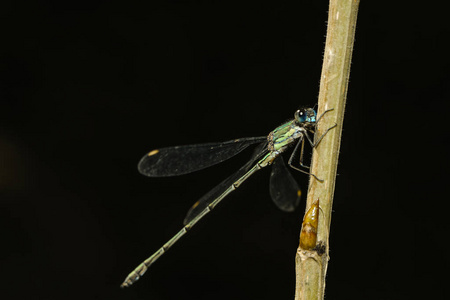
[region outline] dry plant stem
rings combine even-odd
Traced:
[[[330,0],[327,34],[323,65],[320,84],[318,112],[319,117],[326,109],[334,109],[325,114],[319,122],[316,137],[320,137],[325,130],[335,125],[338,125],[329,131],[320,143],[314,150],[311,166],[311,172],[325,181],[321,182],[311,177],[308,195],[306,212],[315,200],[320,199],[320,208],[318,234],[318,243],[325,245],[325,252],[322,256],[316,251],[303,250],[299,248],[296,255],[296,289],[295,300],[324,299],[325,279],[329,257],[329,246],[328,241],[331,218],[332,203],[334,191],[343,120],[352,52],[359,0]]]

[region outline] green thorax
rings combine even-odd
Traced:
[[[303,135],[302,128],[296,124],[295,120],[292,120],[278,127],[269,134],[268,139],[269,144],[267,148],[271,151],[284,151],[287,146]]]

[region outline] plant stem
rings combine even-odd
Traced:
[[[323,245],[324,251],[298,249],[296,256],[296,287],[295,300],[324,299],[325,279],[329,257],[329,236],[332,206],[341,136],[350,67],[359,0],[330,0],[326,41],[319,94],[318,116],[328,109],[334,109],[325,114],[319,122],[315,137],[320,137],[328,128],[338,125],[329,131],[318,146],[314,148],[311,166],[311,172],[325,181],[321,182],[311,177],[308,193],[306,212],[313,202],[320,198],[320,207],[318,231],[317,237],[318,245]]]

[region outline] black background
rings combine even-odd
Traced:
[[[143,2],[93,1],[48,1],[44,3],[12,1],[2,3],[2,45],[0,51],[0,98],[1,291],[3,299],[293,299],[295,283],[294,262],[304,205],[291,215],[278,211],[271,201],[268,190],[268,170],[258,173],[225,201],[151,268],[136,285],[123,291],[118,287],[128,273],[180,229],[186,211],[198,198],[244,163],[251,152],[246,152],[228,162],[194,174],[174,178],[152,179],[140,175],[135,167],[142,155],[154,148],[183,144],[223,141],[239,137],[264,135],[291,117],[299,106],[316,104],[326,31],[327,1],[236,2],[224,1],[159,1]],[[449,67],[447,10],[434,6],[399,5],[389,1],[362,1],[359,13],[335,195],[326,294],[327,299],[449,299],[445,271],[449,266],[447,251],[448,162]],[[296,173],[300,185],[306,190],[308,177]]]

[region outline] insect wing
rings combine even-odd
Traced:
[[[228,159],[241,152],[250,145],[266,140],[266,137],[252,137],[250,138],[242,138],[220,143],[210,143],[170,147],[153,150],[142,158],[138,165],[139,172],[150,177],[161,177],[181,175],[193,172],[215,165]]]
[[[300,201],[301,191],[296,181],[291,174],[287,168],[281,155],[274,160],[272,165],[272,169],[270,179],[270,194],[272,199],[278,208],[286,212],[293,212],[298,205]]]
[[[205,209],[208,205],[223,193],[235,182],[240,178],[253,166],[256,161],[262,157],[267,151],[267,142],[260,144],[255,150],[250,160],[236,172],[232,175],[223,181],[218,185],[203,196],[191,207],[186,216],[183,223],[186,225]]]

